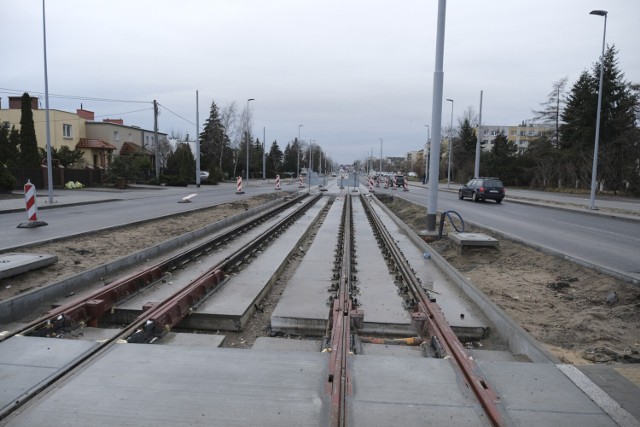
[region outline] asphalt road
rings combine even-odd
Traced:
[[[26,222],[24,211],[0,214],[0,252],[16,247],[59,238],[75,234],[85,233],[105,228],[147,220],[167,215],[171,215],[234,201],[260,194],[274,192],[274,185],[249,185],[243,187],[244,195],[237,195],[235,184],[228,183],[223,185],[182,188],[177,187],[152,190],[130,190],[108,193],[101,192],[95,201],[112,199],[98,203],[63,206],[59,208],[40,209],[37,219],[47,222],[47,226],[28,229],[16,228],[18,224]],[[190,203],[177,203],[184,197],[193,193],[197,194]],[[297,186],[286,183],[282,186],[284,191],[298,191]],[[88,194],[84,199],[90,199],[92,194]],[[39,196],[42,205],[44,198]]]
[[[578,211],[531,205],[510,201],[508,197],[499,205],[492,201],[475,203],[468,199],[460,200],[455,192],[439,191],[437,211],[452,210],[458,212],[466,222],[489,228],[512,238],[523,241],[531,245],[604,270],[640,281],[640,221],[633,221],[602,215]],[[424,205],[426,217],[427,188],[412,187],[410,192],[395,192],[413,202]],[[383,192],[393,192],[382,188]]]

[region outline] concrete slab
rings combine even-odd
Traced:
[[[0,279],[2,279],[15,276],[22,273],[44,267],[56,263],[58,260],[57,256],[49,254],[10,253],[5,254],[0,254]]]
[[[372,204],[374,209],[384,223],[387,229],[395,239],[402,252],[412,268],[425,287],[434,291],[431,295],[441,309],[450,325],[461,341],[474,340],[480,340],[488,334],[490,322],[481,311],[448,276],[438,268],[430,256],[426,257],[423,251],[415,245],[405,233],[377,204]]]
[[[448,236],[450,240],[458,246],[458,250],[460,254],[465,247],[484,247],[499,248],[499,241],[496,239],[481,233],[453,233]]]
[[[215,296],[203,304],[185,320],[184,327],[214,331],[219,330],[241,330],[247,319],[253,312],[253,304],[260,300],[267,287],[272,276],[281,266],[300,238],[306,231],[311,221],[318,215],[327,200],[320,200],[273,242],[269,252],[255,258],[239,272],[234,274],[229,281],[216,291]],[[165,283],[159,283],[155,286],[119,305],[109,319],[112,323],[132,322],[141,312],[143,304],[165,300],[176,291],[176,283],[186,283],[193,280],[217,264],[224,260],[228,252],[217,251],[201,258],[195,263],[186,265],[184,269],[175,271]],[[283,218],[288,211],[240,236],[228,245],[229,250],[238,250],[260,234],[267,228]]]
[[[363,328],[359,329],[360,334],[376,336],[415,336],[415,330],[411,324],[411,317],[402,305],[403,301],[394,282],[394,277],[390,274],[387,263],[379,249],[378,243],[369,223],[363,207],[359,198],[352,198],[353,219],[357,260],[357,285],[359,289],[358,301],[361,305],[357,308],[364,311],[364,321]]]
[[[419,357],[417,358],[425,357],[421,346],[391,345],[381,344],[361,343],[361,355],[372,356],[399,357],[399,358],[412,357]]]
[[[206,348],[153,345],[122,344],[107,353],[98,361],[9,421],[8,426],[30,426],[103,427],[117,425],[134,425],[138,427],[154,427],[188,425],[246,426],[250,425],[275,426],[327,425],[326,407],[327,401],[323,386],[328,354],[308,352],[271,352],[219,348],[215,349]]]
[[[519,426],[548,426],[605,427],[618,425],[604,411],[554,365],[548,363],[490,362],[478,361],[478,365],[486,374],[497,393],[512,420]]]
[[[296,339],[292,339],[273,337],[258,337],[251,348],[257,350],[282,351],[297,351],[320,352],[322,349],[322,341],[318,340]]]
[[[225,339],[224,335],[201,334],[189,333],[183,333],[169,332],[168,334],[154,344],[155,345],[168,345],[190,347],[213,348],[219,347]]]
[[[330,208],[318,232],[322,236],[337,236],[334,238],[314,239],[303,259],[288,283],[271,317],[271,327],[274,332],[280,332],[288,334],[314,336],[322,336],[325,331],[330,309],[328,304],[329,290],[331,286],[337,240],[344,201],[344,197],[337,197]]]
[[[351,359],[354,395],[348,398],[347,412],[349,416],[348,425],[359,426],[425,425],[425,423],[436,426],[486,426],[491,425],[481,415],[481,410],[475,401],[467,397],[465,387],[461,386],[449,360],[428,358],[403,358],[359,355]]]
[[[10,407],[17,401],[21,400],[39,386],[45,383],[57,373],[62,368],[72,363],[98,344],[90,341],[56,339],[35,337],[15,336],[0,343],[0,412]]]

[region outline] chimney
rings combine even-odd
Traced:
[[[93,121],[95,120],[94,112],[86,110],[84,110],[81,105],[81,108],[76,110],[77,115],[82,118],[86,120]]]
[[[21,109],[21,101],[22,97],[20,96],[10,96],[9,99],[9,109]],[[36,97],[31,97],[31,106],[32,110],[36,110],[39,109],[38,104],[38,98]]]
[[[123,119],[112,119],[106,118],[108,119],[103,119],[103,122],[107,123],[111,123],[121,125],[123,125]]]

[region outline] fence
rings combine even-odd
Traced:
[[[52,179],[54,187],[62,188],[67,181],[81,182],[86,187],[90,187],[103,185],[105,181],[105,174],[103,170],[97,169],[76,169],[54,168],[52,172]],[[12,175],[16,178],[17,182],[16,190],[22,190],[25,183],[29,180],[39,189],[48,188],[47,167],[39,168],[14,168],[9,170]]]

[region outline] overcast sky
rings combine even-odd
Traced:
[[[438,0],[319,0],[209,0],[49,0],[46,4],[47,43],[50,108],[73,111],[81,106],[96,113],[96,119],[121,118],[128,124],[153,129],[152,99],[161,103],[160,131],[195,135],[196,109],[195,91],[199,90],[200,126],[207,119],[212,99],[220,108],[234,101],[244,109],[248,98],[256,98],[249,104],[254,118],[254,134],[261,139],[265,127],[268,146],[275,139],[282,149],[301,131],[302,140],[314,140],[339,163],[351,163],[372,150],[377,158],[383,138],[383,156],[404,156],[407,151],[422,149],[432,117],[432,99]],[[478,112],[480,91],[484,90],[482,122],[488,125],[514,125],[532,118],[532,110],[546,99],[554,81],[567,76],[570,88],[583,70],[590,69],[601,53],[604,18],[588,14],[595,9],[608,10],[606,42],[619,50],[619,65],[627,80],[640,83],[640,0],[451,0],[447,1],[444,64],[444,98],[454,99],[454,122],[469,106]],[[2,0],[0,87],[3,109],[8,95],[44,92],[42,17],[42,0]],[[53,97],[53,94],[140,102],[110,102]],[[444,101],[442,122],[449,125],[452,104]]]

